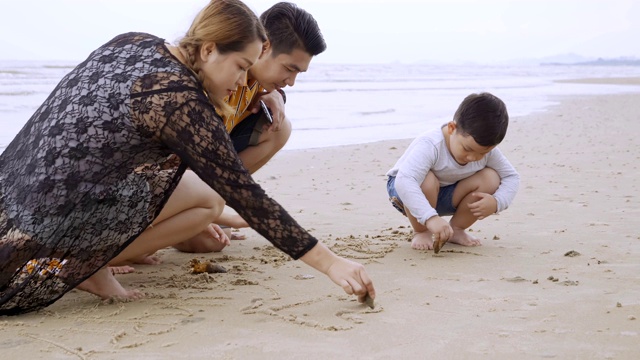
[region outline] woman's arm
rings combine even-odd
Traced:
[[[266,195],[263,189],[255,183],[239,159],[222,122],[209,104],[198,101],[189,101],[176,110],[163,127],[161,131],[162,141],[168,146],[204,181],[222,196],[233,209],[254,229],[281,250],[296,259],[300,258],[307,264],[317,269],[328,276],[349,294],[356,294],[362,302],[368,292],[373,299],[375,293],[372,283],[362,265],[342,258],[330,251],[325,245],[321,244],[294,220],[278,203]]]

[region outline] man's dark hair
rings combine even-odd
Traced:
[[[508,125],[509,118],[506,107],[503,101],[497,97],[489,93],[472,94],[466,97],[459,106],[454,116],[454,120],[457,125],[457,129],[462,135],[471,135],[478,145],[487,147],[499,144],[505,137]]]
[[[267,33],[267,36],[271,44],[274,56],[284,53],[289,54],[296,49],[300,49],[306,52],[312,56],[316,56],[326,50],[326,44],[318,25],[315,19],[309,13],[302,9],[298,8],[295,4],[287,2],[281,2],[274,5],[263,13],[260,17],[260,19]]]

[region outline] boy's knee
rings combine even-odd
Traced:
[[[429,171],[426,176],[425,179],[421,185],[421,190],[422,188],[423,193],[427,194],[429,193],[433,193],[437,194],[439,192],[440,188],[440,183],[438,179],[433,172]]]
[[[494,169],[490,168],[486,168],[482,170],[481,169],[483,180],[483,182],[489,191],[494,192],[497,190],[500,184],[501,180],[499,174]]]

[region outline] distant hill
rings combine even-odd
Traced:
[[[592,61],[597,59],[592,57],[586,57],[578,54],[572,53],[568,53],[566,54],[562,54],[540,58],[537,60],[539,64],[547,64],[551,63],[556,64],[572,64]]]
[[[587,60],[570,62],[541,62],[540,65],[558,66],[559,65],[573,65],[596,66],[640,66],[640,59],[633,57],[620,57],[618,58],[611,58],[607,59],[603,58],[599,58],[591,60]]]

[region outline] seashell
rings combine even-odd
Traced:
[[[212,263],[208,261],[204,261],[204,262],[194,258],[189,262],[192,267],[192,273],[196,274],[203,273],[225,273],[228,271],[224,267],[218,264]]]

